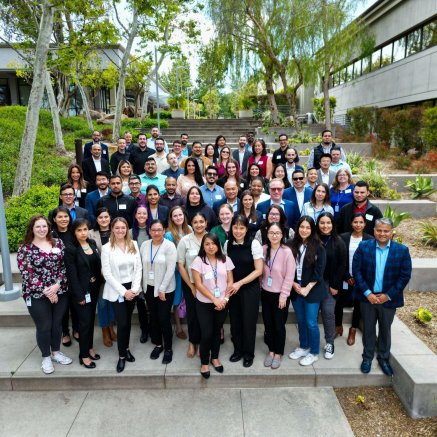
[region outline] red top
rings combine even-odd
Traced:
[[[248,167],[254,163],[259,165],[260,171],[261,176],[266,177],[267,167],[268,157],[267,155],[255,158],[254,154],[248,159]]]

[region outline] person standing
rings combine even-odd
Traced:
[[[270,179],[272,172],[272,163],[271,159],[267,156],[267,150],[265,142],[261,139],[257,139],[253,144],[252,149],[252,154],[248,161],[248,166],[254,163],[258,165],[260,170],[261,176],[268,180]]]
[[[212,228],[210,232],[218,236],[222,248],[228,238],[231,226],[231,222],[234,214],[232,207],[228,204],[224,204],[220,206],[218,216],[219,224]]]
[[[351,174],[348,170],[344,169],[339,169],[336,174],[330,190],[331,205],[334,210],[334,217],[337,218],[343,206],[353,201],[353,195],[354,187]]]
[[[320,158],[320,167],[317,171],[318,173],[317,183],[318,185],[324,183],[330,187],[332,184],[334,180],[335,176],[336,173],[334,171],[330,170],[330,166],[332,159],[330,154],[323,154]]]
[[[29,221],[23,243],[20,247],[17,254],[17,264],[22,277],[22,294],[28,310],[36,326],[36,335],[37,343],[42,355],[42,371],[46,374],[54,373],[53,361],[65,365],[71,364],[72,360],[60,351],[60,346],[62,335],[62,318],[68,306],[67,285],[66,273],[64,261],[64,245],[61,240],[52,238],[48,220],[42,215],[35,215]]]
[[[181,175],[177,180],[177,184],[176,193],[186,197],[189,190],[192,186],[197,186],[199,187],[204,184],[204,180],[201,173],[198,164],[198,162],[193,158],[190,157],[185,160],[184,167],[184,175]]]
[[[253,194],[250,190],[244,190],[241,196],[239,209],[237,214],[241,214],[247,218],[249,222],[249,228],[253,238],[259,229],[260,229],[263,218],[261,213],[255,209],[255,202]]]
[[[318,315],[321,301],[326,297],[327,292],[323,277],[326,261],[325,251],[318,237],[314,220],[308,216],[303,216],[298,220],[295,236],[291,243],[291,247],[296,263],[296,269],[291,296],[292,304],[297,318],[299,337],[299,347],[295,348],[289,355],[289,359],[300,360],[299,364],[303,366],[310,366],[319,359],[320,343],[320,332],[318,324]]]
[[[160,196],[159,200],[159,204],[168,208],[169,212],[174,206],[185,206],[185,197],[182,196],[176,193],[177,182],[176,178],[171,176],[167,176],[165,183],[165,192]]]
[[[74,244],[66,247],[66,253],[65,260],[67,276],[69,287],[79,320],[79,346],[80,350],[79,359],[80,364],[86,368],[91,369],[96,367],[95,361],[100,359],[100,355],[95,352],[93,346],[95,316],[101,281],[101,264],[100,255],[97,248],[96,243],[88,238],[89,229],[87,220],[83,219],[78,219],[73,223],[72,232],[74,236]]]
[[[110,166],[112,174],[116,173],[119,166],[120,161],[128,161],[129,159],[130,152],[127,151],[127,146],[126,141],[124,138],[120,138],[117,142],[117,151],[112,154],[110,160]]]
[[[200,187],[200,191],[202,192],[203,198],[206,204],[211,208],[213,208],[214,203],[221,200],[225,198],[225,196],[223,188],[217,185],[218,173],[216,167],[212,166],[208,166],[205,175],[206,183]]]
[[[173,358],[172,341],[171,309],[173,304],[176,284],[174,272],[176,264],[177,253],[174,244],[164,238],[164,223],[160,220],[156,219],[151,222],[150,229],[151,239],[142,244],[140,250],[143,268],[143,287],[150,314],[150,333],[151,341],[155,346],[149,357],[154,360],[158,359],[163,350],[164,352],[162,364],[170,364]]]
[[[290,294],[295,272],[295,261],[291,249],[284,244],[284,237],[282,229],[277,223],[271,223],[267,229],[267,243],[263,248],[263,253],[265,261],[263,264],[263,272],[261,282],[262,291],[261,292],[262,312],[265,330],[265,341],[269,349],[269,351],[264,361],[264,366],[276,369],[280,368],[281,361],[284,351],[286,336],[286,330],[285,326],[288,316],[288,310],[290,302]]]
[[[260,294],[259,278],[262,274],[263,264],[262,248],[259,242],[252,238],[247,217],[238,214],[232,218],[230,239],[225,243],[224,250],[227,255],[237,267],[234,271],[234,281],[230,289],[230,298],[229,305],[231,329],[231,335],[234,347],[234,351],[230,358],[230,362],[237,362],[243,359],[243,367],[251,367],[254,359],[257,317],[258,318]]]
[[[232,272],[234,265],[230,259],[224,255],[219,240],[215,234],[207,234],[202,239],[200,252],[191,265],[192,273],[196,291],[196,309],[198,316],[201,335],[200,348],[201,367],[200,372],[203,378],[208,379],[210,375],[209,366],[210,361],[217,373],[223,373],[224,369],[219,359],[220,343],[220,333],[227,314],[226,306],[229,301],[228,292],[229,288],[233,282]]]
[[[102,153],[102,147],[98,144],[94,144],[91,149],[91,157],[83,160],[82,162],[83,176],[86,182],[88,182],[89,188],[89,192],[97,189],[95,182],[97,172],[102,172],[110,173],[110,165],[108,159],[103,158]]]
[[[150,156],[154,158],[157,165],[157,172],[161,174],[166,170],[169,168],[169,164],[167,160],[167,155],[165,151],[164,150],[164,140],[162,137],[158,137],[155,141],[155,148],[156,152],[152,155]]]
[[[245,135],[240,135],[238,142],[238,148],[232,152],[232,156],[235,161],[238,162],[241,173],[244,178],[247,171],[248,161],[249,157],[250,159],[251,154],[246,147],[247,139]]]
[[[280,134],[279,135],[279,148],[277,149],[273,152],[272,161],[273,167],[275,167],[279,164],[285,164],[287,161],[285,156],[288,148],[288,135],[282,133]]]
[[[302,210],[302,216],[311,216],[315,222],[322,213],[327,212],[333,214],[334,212],[330,202],[330,192],[328,186],[324,183],[323,183],[316,186],[311,195],[310,201],[304,204]]]
[[[93,131],[92,136],[92,140],[91,142],[85,143],[83,153],[83,159],[91,158],[92,156],[91,150],[93,145],[96,144],[100,146],[102,151],[102,155],[103,159],[105,159],[109,161],[109,150],[107,145],[101,142],[101,133],[98,131]]]
[[[147,136],[143,133],[138,134],[138,147],[136,147],[131,151],[129,156],[129,160],[132,165],[133,173],[139,176],[144,170],[146,159],[155,153],[154,149],[147,147]]]
[[[106,196],[109,192],[108,185],[109,187],[109,174],[102,172],[98,172],[96,175],[96,180],[95,184],[97,187],[97,189],[87,194],[85,201],[85,208],[88,213],[88,219],[91,225],[91,226],[95,226],[96,220],[96,208],[97,204],[101,197]]]
[[[293,202],[297,210],[296,213],[300,217],[302,213],[303,206],[305,203],[310,201],[313,190],[310,188],[305,186],[305,174],[303,170],[295,170],[292,174],[292,180],[293,186],[284,190],[283,197],[285,200],[289,200]]]
[[[206,217],[208,230],[212,229],[217,223],[217,218],[215,212],[204,202],[202,194],[199,187],[194,186],[189,189],[187,196],[187,200],[185,210],[187,217],[189,225],[192,225],[192,221],[194,217],[197,213],[201,213]]]
[[[119,359],[116,368],[118,374],[124,370],[126,361],[133,362],[136,360],[130,351],[129,346],[132,314],[135,304],[136,299],[141,290],[142,268],[141,259],[137,243],[131,239],[128,231],[129,226],[126,220],[120,217],[116,217],[112,222],[111,227],[111,234],[109,243],[102,247],[102,273],[106,281],[103,293],[103,298],[111,302],[116,316],[118,331],[118,347]]]
[[[184,173],[182,169],[180,168],[177,156],[173,151],[172,151],[167,154],[167,155],[166,159],[168,164],[166,169],[165,170],[161,172],[161,174],[167,177],[172,177],[176,180]]]
[[[321,155],[326,154],[330,154],[332,149],[335,147],[340,148],[341,154],[341,159],[346,161],[346,157],[344,152],[341,147],[336,145],[332,140],[332,132],[329,130],[323,130],[321,136],[322,134],[322,142],[318,146],[314,147],[309,156],[307,168],[315,167],[317,171],[320,167],[320,161]]]
[[[72,185],[68,184],[65,184],[60,187],[60,196],[59,194],[60,202],[60,206],[66,207],[69,211],[71,218],[73,222],[78,218],[83,218],[88,219],[88,213],[86,209],[76,206],[75,201],[76,197],[74,189]],[[51,210],[48,216],[49,223],[53,223],[53,214],[54,210]]]
[[[374,231],[375,240],[361,241],[354,255],[352,270],[355,278],[357,295],[361,301],[361,312],[363,323],[363,359],[360,370],[364,373],[370,373],[373,358],[376,350],[378,362],[383,372],[390,377],[394,374],[389,362],[391,343],[391,327],[397,308],[404,305],[403,291],[411,278],[412,268],[411,256],[407,247],[392,240],[393,234],[393,224],[390,218],[381,218],[376,220]],[[378,338],[376,338],[376,327],[378,323]]]
[[[88,191],[88,183],[84,180],[82,168],[77,164],[71,164],[68,169],[67,176],[67,183],[72,185],[75,191],[75,202],[76,206],[80,206],[81,208],[85,208],[86,203],[86,199]]]

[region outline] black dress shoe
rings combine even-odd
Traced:
[[[99,360],[100,360],[101,356],[100,355],[96,353],[93,357],[90,353],[89,355],[90,359],[94,361]]]
[[[124,358],[119,358],[119,360],[117,364],[116,369],[117,373],[120,373],[124,371],[125,367],[125,363],[126,359]]]
[[[86,364],[84,363],[82,358],[80,356],[79,359],[80,365],[82,365],[86,368],[91,369],[96,368],[96,364],[93,362],[89,363],[91,364]]]
[[[230,357],[230,362],[237,362],[241,360],[242,359],[242,355],[236,352],[234,352]]]
[[[211,363],[215,370],[219,373],[223,373],[224,369],[223,365],[217,366],[214,365],[211,359]]]
[[[247,368],[252,366],[253,362],[253,358],[244,358],[243,362],[243,366]]]
[[[208,379],[210,376],[210,371],[202,372],[202,371],[200,372],[203,378]]]
[[[393,371],[388,361],[381,358],[378,358],[378,362],[384,374],[388,376],[393,376]]]
[[[150,358],[150,359],[154,360],[158,359],[160,355],[163,350],[163,346],[155,346],[155,347],[151,353]]]
[[[126,352],[126,361],[131,362],[135,362],[135,358],[131,353],[129,349],[127,349]]]
[[[164,353],[162,361],[163,362],[161,363],[166,365],[172,362],[173,352],[171,349],[169,350],[165,350]]]
[[[148,333],[146,332],[142,332],[140,338],[140,343],[144,344],[145,343],[148,341]]]

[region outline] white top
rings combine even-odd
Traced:
[[[304,202],[304,190],[303,190],[300,192],[296,190],[295,191],[297,200],[299,208],[299,210],[301,213],[303,208]]]
[[[196,237],[194,233],[182,237],[182,238],[179,242],[177,249],[177,262],[183,264],[187,271],[189,275],[191,282],[194,283],[190,266],[194,260],[198,255],[201,246],[201,242]]]
[[[256,208],[258,204],[262,202],[270,199],[270,195],[267,194],[263,192],[264,193],[261,193],[260,197],[258,202],[255,202],[254,207]]]
[[[362,240],[362,237],[357,237],[359,238],[354,237],[351,235],[349,246],[349,254],[348,252],[349,258],[349,273],[352,277],[353,276],[352,267],[354,254],[357,249],[359,244]],[[343,289],[348,290],[348,284],[344,280],[343,285]]]
[[[251,245],[251,253],[254,260],[260,259],[264,259],[262,246],[258,240],[257,239],[253,239]],[[227,255],[228,240],[226,240],[223,249],[225,254]],[[234,245],[238,245],[239,244],[234,241],[233,243]]]
[[[93,161],[97,172],[98,172],[102,170],[101,163],[101,159],[96,160],[93,156]]]
[[[324,205],[320,210],[316,210],[313,205],[309,202],[306,202],[303,206],[301,214],[301,216],[305,216],[306,215],[312,217],[315,223],[317,219],[322,212],[328,212],[334,215],[334,213],[333,208],[329,205]]]

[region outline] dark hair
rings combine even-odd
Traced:
[[[161,224],[164,230],[165,230],[165,227],[163,221],[159,219],[153,219],[150,224],[149,229],[155,224]]]
[[[268,225],[266,229],[266,234],[267,234],[270,228],[274,226],[278,227],[281,231],[282,233],[282,237],[280,241],[280,243],[282,246],[285,242],[284,228],[279,224],[281,223],[274,222],[269,224]],[[267,263],[271,258],[271,244],[270,240],[266,237],[266,242],[267,248],[265,262]]]
[[[195,189],[197,190],[200,196],[200,198],[199,207],[203,207],[205,204],[202,193],[199,187],[197,186],[191,186],[187,193],[186,200],[186,207],[191,207],[191,204],[189,199],[191,192]],[[206,221],[206,216],[205,219]],[[191,221],[193,220],[192,218]]]
[[[75,194],[75,191],[73,185],[69,183],[65,183],[67,184],[64,184],[60,186],[60,190],[59,194],[61,195],[63,191],[67,190],[68,189],[72,189],[74,194]]]
[[[359,217],[363,218],[364,222],[366,222],[365,213],[357,212],[358,213],[353,213],[351,219],[351,223],[353,222],[355,218]]]
[[[192,147],[193,149],[194,145],[198,144],[202,147],[203,147],[202,143],[199,141],[193,141],[192,144],[191,148]]]
[[[204,244],[207,237],[208,238],[216,245],[217,249],[217,251],[215,255],[216,259],[222,261],[223,263],[226,262],[226,257],[223,252],[222,249],[220,242],[216,234],[210,233],[208,233],[203,236],[200,249],[198,255],[206,265],[207,263],[208,265],[206,257],[207,258],[206,252],[204,248]]]
[[[309,167],[308,169],[307,167],[306,173],[308,176],[308,172],[312,170],[316,170],[317,172],[317,168],[315,167]]]
[[[97,219],[101,214],[106,212],[109,216],[111,221],[111,217],[109,209],[106,207],[101,207],[96,210],[95,217],[96,219],[95,224],[93,229],[97,231],[100,231],[100,227],[97,221]],[[110,226],[109,224],[109,228],[110,230]]]
[[[284,136],[285,136],[288,141],[288,135],[284,133],[280,133],[278,136],[278,140],[279,139]]]
[[[240,188],[240,185],[242,181],[241,178],[240,174],[240,170],[238,162],[230,158],[226,164],[225,169],[224,182],[225,184],[229,177],[228,169],[228,165],[230,164],[234,164],[236,168],[236,169],[235,180],[236,178],[238,188]]]
[[[205,171],[205,175],[208,171],[213,170],[218,174],[218,171],[216,167],[212,165],[211,165],[207,167]]]
[[[305,178],[305,174],[304,170],[297,169],[293,171],[292,174],[292,178],[296,175],[294,174],[300,173],[304,175]]]
[[[97,180],[97,176],[103,176],[107,178],[109,181],[110,176],[107,172],[101,171],[100,171],[96,173],[96,178]]]
[[[315,198],[316,191],[319,187],[323,187],[325,190],[325,194],[326,192],[325,198],[323,202],[323,205],[331,205],[330,200],[330,191],[328,185],[324,183],[320,183],[322,184],[317,184],[313,191],[312,192],[310,200],[310,204],[315,205],[316,205],[316,196]]]
[[[286,168],[284,164],[280,163],[275,167],[274,171],[273,169],[272,179],[277,178],[283,181],[284,185],[284,188],[288,188],[292,186],[291,185],[288,179],[287,174]],[[284,172],[284,174],[283,178],[280,178],[275,175],[275,173],[278,168],[282,168]]]
[[[321,136],[322,136],[326,133],[328,132],[332,134],[332,131],[328,129],[326,129],[322,131]]]
[[[246,173],[246,180],[249,185],[252,179],[252,177],[250,174],[250,172],[251,168],[255,166],[259,171],[259,175],[253,177],[254,178],[259,176],[262,177],[261,175],[261,171],[259,165],[255,163],[251,163],[253,164],[249,164]],[[264,185],[264,182],[263,183]]]
[[[321,243],[317,232],[315,223],[312,217],[308,216],[301,216],[297,222],[295,229],[295,235],[293,239],[290,244],[293,254],[297,262],[299,262],[301,255],[300,250],[300,246],[304,243],[299,233],[299,227],[304,221],[308,222],[311,228],[311,235],[307,238],[306,243],[305,259],[310,266],[313,266],[315,263],[317,254],[317,250]]]
[[[33,228],[37,220],[44,219],[47,224],[48,228],[48,230],[46,238],[51,244],[53,246],[55,245],[55,241],[51,234],[51,226],[49,220],[45,216],[41,214],[37,214],[37,215],[32,216],[28,223],[25,235],[23,242],[23,244],[29,244],[33,241],[34,237]]]
[[[77,169],[78,170],[80,175],[79,179],[78,184],[80,188],[86,188],[88,184],[88,182],[84,180],[83,175],[83,171],[80,165],[74,163],[69,166],[67,174],[67,179],[69,184],[73,185],[73,181],[71,175],[73,169]]]
[[[172,144],[174,146],[176,144],[180,144],[181,146],[181,141],[179,140],[174,140]]]
[[[76,229],[81,226],[86,225],[88,229],[90,229],[90,225],[88,220],[84,218],[77,218],[73,223],[71,228],[71,232],[73,237],[73,244],[77,245],[79,244],[75,234]],[[88,242],[88,237],[87,240]]]
[[[151,189],[153,189],[158,192],[159,195],[160,193],[160,192],[157,186],[153,184],[147,186],[145,192],[146,190],[146,195],[148,194]]]
[[[56,217],[59,212],[63,212],[67,214],[69,218],[69,222],[67,228],[68,231],[70,231],[72,226],[72,222],[73,222],[69,209],[63,206],[57,206],[53,211],[51,217],[51,223],[52,231],[54,231],[58,232],[59,230],[55,220]]]
[[[201,211],[197,211],[192,217],[191,220],[191,224],[193,223],[194,219],[198,216],[202,218],[205,222],[207,225],[208,221],[206,215],[202,212]],[[193,232],[194,234],[194,229]]]
[[[189,162],[193,163],[195,167],[194,177],[197,185],[200,186],[204,184],[203,178],[200,170],[199,165],[196,159],[191,157],[189,157],[185,160],[184,169],[184,173],[185,177],[188,173],[187,168]]]
[[[355,187],[366,187],[369,192],[369,184],[365,181],[361,180],[356,182]]]
[[[244,215],[242,214],[238,214],[233,216],[233,218],[231,222],[231,226],[229,234],[228,245],[230,245],[234,243],[235,239],[232,231],[232,227],[235,225],[243,225],[247,230],[244,240],[243,245],[247,246],[251,244],[252,240],[253,239],[250,231],[249,222],[248,218]]]
[[[252,191],[248,190],[246,190],[241,194],[240,201],[240,202],[238,210],[238,214],[245,215],[244,211],[243,198],[246,196],[251,196],[254,201]],[[252,205],[248,218],[254,222],[257,222],[258,217],[256,213],[255,206],[255,201]]]
[[[128,179],[128,181],[129,183],[134,180],[137,180],[141,182],[141,178],[137,175],[135,174],[131,174]]]
[[[262,145],[262,149],[261,156],[266,156],[267,154],[266,144],[264,140],[259,138],[255,140],[252,146],[252,156],[255,156],[255,145],[258,141]]]
[[[138,240],[139,230],[140,229],[136,218],[136,214],[139,208],[145,208],[147,212],[147,219],[145,225],[146,232],[148,236],[150,236],[149,234],[150,222],[154,220],[149,220],[149,219],[151,215],[149,212],[150,211],[148,205],[147,206],[143,204],[139,204],[136,208],[133,215],[132,224],[132,239],[136,241]]]
[[[185,133],[181,133],[180,136],[181,139],[183,137],[181,136],[185,136],[189,137],[189,135],[188,134],[184,132]]]
[[[215,142],[214,146],[216,150],[218,147],[218,142],[222,137],[225,141],[226,144],[226,138],[222,135],[218,135],[215,140]]]
[[[278,205],[271,205],[268,209],[264,219],[260,226],[261,238],[262,244],[266,244],[267,238],[267,231],[269,224],[268,217],[272,209],[278,210],[280,216],[279,221],[274,222],[280,227],[283,233],[284,239],[288,238],[289,232],[289,228],[286,216],[282,208]]]
[[[152,157],[150,156],[146,158],[145,163],[152,161],[156,164],[156,160]]]
[[[295,152],[296,156],[293,162],[296,163],[298,163],[300,160],[299,154],[297,149],[294,147],[292,147],[288,146],[287,151],[289,150],[293,150]]]
[[[208,154],[207,156],[207,151],[209,147],[212,147],[213,151],[213,155],[212,156],[214,159],[215,155],[215,149],[213,144],[211,143],[207,143],[209,144],[206,144],[204,151],[204,156],[209,158]]]
[[[137,136],[137,142],[139,138],[139,137],[143,135],[146,137],[147,140],[147,134],[143,132],[140,132]]]
[[[330,153],[323,153],[320,157],[320,162],[322,158],[329,158],[332,162],[332,155],[331,157]]]
[[[322,234],[319,227],[319,223],[322,217],[327,217],[330,219],[332,226],[332,230],[330,234],[332,245],[335,248],[339,243],[340,238],[337,233],[334,216],[331,213],[327,212],[322,212],[317,219],[316,226],[318,235],[322,240]]]
[[[164,144],[165,146],[165,141],[163,137],[161,136],[159,136],[155,138],[155,142],[158,140],[162,141]]]
[[[116,179],[120,179],[118,180],[122,181],[122,179],[120,175],[114,174],[115,175],[111,175],[109,179],[109,184],[112,180]]]

